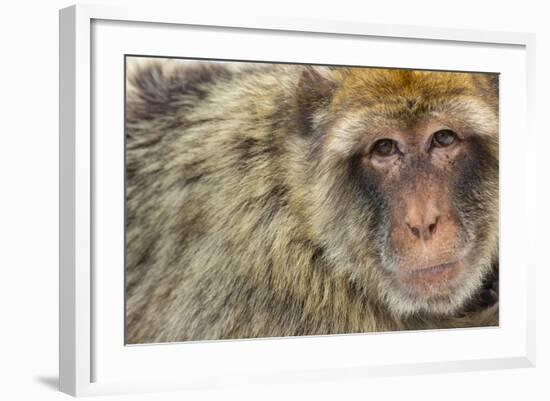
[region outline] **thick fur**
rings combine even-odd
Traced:
[[[491,270],[498,271],[498,100],[494,77],[482,74],[458,74],[374,69],[332,68],[283,65],[159,62],[141,63],[128,58],[126,108],[126,342],[135,343],[351,333],[392,330],[498,325],[498,310]],[[383,270],[384,212],[375,205],[384,203],[368,183],[354,176],[354,153],[359,134],[382,118],[394,118],[397,124],[450,110],[459,113],[472,112],[492,165],[480,168],[463,186],[471,184],[465,218],[478,220],[469,232],[480,236],[468,284],[456,299],[446,300],[445,307],[420,305],[407,309],[398,295],[391,292]]]

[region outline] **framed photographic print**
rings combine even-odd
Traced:
[[[141,9],[116,9],[100,6],[73,6],[60,12],[60,389],[74,395],[204,388],[260,383],[534,366],[534,233],[534,149],[523,145],[535,137],[530,127],[534,86],[533,35],[298,20],[217,18]]]

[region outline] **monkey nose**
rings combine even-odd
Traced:
[[[431,239],[436,233],[440,217],[435,215],[433,216],[428,216],[431,218],[409,218],[405,223],[407,227],[409,232],[414,238],[423,240],[425,241]]]

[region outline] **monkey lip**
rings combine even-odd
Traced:
[[[464,265],[461,260],[454,260],[448,262],[432,265],[406,269],[402,270],[398,276],[402,284],[410,291],[418,296],[425,298],[448,293],[452,287]]]
[[[432,266],[416,268],[410,271],[409,274],[415,276],[427,277],[431,277],[438,276],[450,269],[455,268],[459,266],[459,260],[453,261],[435,265]]]

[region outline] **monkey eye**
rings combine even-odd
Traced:
[[[434,133],[433,138],[433,144],[436,146],[443,147],[447,147],[454,143],[457,137],[457,135],[452,131],[447,129],[443,129]]]
[[[381,139],[374,143],[372,152],[377,155],[382,157],[386,157],[394,155],[397,151],[397,145],[395,141],[390,139]]]

